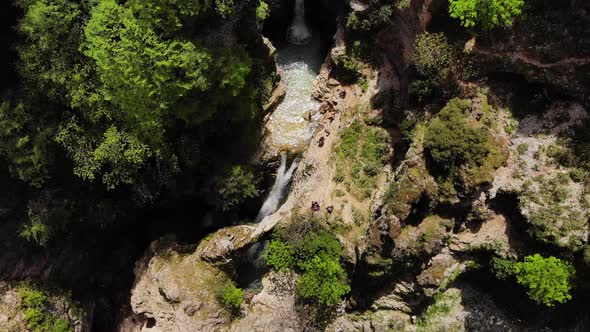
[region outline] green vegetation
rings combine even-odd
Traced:
[[[297,286],[297,295],[313,304],[321,306],[328,306],[338,303],[350,290],[347,274],[340,262],[342,251],[341,245],[333,235],[324,229],[314,217],[297,215],[293,219],[292,223],[284,229],[276,230],[264,256],[268,265],[278,270],[294,270],[301,273]]]
[[[586,223],[588,216],[588,212],[584,210],[582,206],[577,208],[571,204],[572,196],[570,190],[571,179],[568,173],[561,173],[551,177],[541,176],[525,182],[519,197],[519,204],[522,210],[530,211],[528,218],[530,225],[528,232],[537,239],[543,242],[576,251],[580,250],[587,240],[581,231],[586,229]]]
[[[227,211],[237,207],[245,201],[249,199],[257,197],[259,194],[258,185],[259,187],[260,180],[250,168],[241,166],[234,166],[223,176],[214,179],[211,188],[216,192],[212,195],[214,198],[214,203],[220,210]]]
[[[232,0],[199,1],[153,0],[98,0],[83,2],[68,0],[17,0],[16,5],[22,16],[17,25],[19,83],[2,93],[0,104],[0,157],[11,177],[23,181],[22,211],[16,220],[23,224],[19,229],[21,237],[44,246],[53,237],[73,229],[67,225],[82,220],[90,227],[115,219],[126,212],[135,213],[135,207],[151,204],[172,191],[199,190],[198,195],[205,196],[213,193],[207,189],[215,173],[224,178],[220,190],[211,197],[198,197],[224,210],[235,208],[244,201],[257,195],[257,180],[248,169],[230,167],[245,164],[256,144],[262,83],[267,72],[256,50],[248,47],[249,39],[261,29],[242,22],[262,21],[269,13],[264,1],[257,1],[250,10],[238,11],[239,2]],[[47,218],[26,214],[28,201],[37,199],[33,188],[43,188],[47,201],[59,206],[66,201],[72,217],[59,218],[53,204],[48,204]],[[243,33],[230,40],[210,39],[210,33],[203,34],[206,26],[214,27],[238,16]],[[226,175],[217,171],[231,169]]]
[[[453,83],[450,79],[453,64],[455,60],[454,50],[449,44],[443,33],[435,33],[423,32],[417,36],[414,46],[415,50],[413,60],[419,75],[417,79],[411,82],[409,89],[410,94],[420,102],[425,101],[433,96],[436,90],[448,93],[454,90]]]
[[[559,303],[564,303],[571,299],[570,291],[573,286],[573,280],[575,276],[575,270],[572,265],[552,256],[545,258],[538,254],[531,256],[527,256],[523,262],[519,262],[515,264],[515,273],[518,283],[524,286],[528,289],[527,293],[531,299],[538,303],[548,306],[553,306]]]
[[[369,3],[369,8],[363,12],[352,11],[347,18],[346,23],[347,28],[354,31],[369,32],[383,26],[388,23],[396,7],[396,6],[388,1],[372,0]],[[400,2],[402,7],[404,0]]]
[[[451,17],[460,20],[462,25],[467,28],[479,28],[487,30],[497,27],[512,25],[514,18],[522,14],[522,11],[525,4],[525,0],[450,0],[449,11]]]
[[[447,172],[452,172],[463,165],[470,164],[475,164],[482,165],[490,151],[486,144],[489,134],[484,131],[469,125],[466,114],[472,103],[468,100],[453,99],[441,111],[433,121],[429,124],[425,138],[425,147],[429,156],[436,164],[438,168]]]
[[[333,58],[333,62],[335,66],[336,71],[339,78],[348,83],[354,83],[358,81],[362,76],[360,72],[362,65],[360,61],[352,55],[343,54]]]
[[[336,168],[336,181],[351,185],[352,193],[358,198],[362,200],[370,197],[375,188],[378,173],[390,157],[388,140],[389,142],[389,138],[387,134],[383,129],[366,125],[357,120],[352,123],[343,133],[339,144],[335,150]]]
[[[575,276],[575,269],[570,263],[551,256],[546,258],[538,254],[525,257],[524,262],[516,262],[512,260],[496,257],[491,260],[492,272],[500,279],[507,280],[515,277],[517,282],[521,285],[527,288],[527,293],[530,298],[536,302],[550,307],[560,303],[564,303],[571,299],[570,291],[573,287],[573,283]]]
[[[419,332],[442,331],[455,331],[460,330],[464,327],[458,322],[450,322],[446,319],[453,308],[460,304],[462,299],[460,291],[453,289],[434,296],[434,301],[419,318],[416,323]]]
[[[228,282],[220,291],[220,299],[222,304],[231,310],[238,310],[243,301],[244,297],[244,293],[242,289],[236,287],[233,282]]]
[[[19,293],[24,311],[24,318],[27,324],[27,328],[34,332],[68,332],[73,331],[66,320],[56,317],[52,312],[48,310],[48,299],[47,295],[29,285],[24,284],[19,287]]]
[[[261,25],[263,21],[267,19],[270,13],[270,11],[269,7],[267,3],[261,0],[259,0],[259,4],[256,10],[256,14],[257,20],[258,25]]]
[[[502,165],[507,158],[492,135],[491,130],[494,126],[493,121],[486,121],[489,117],[486,113],[491,112],[485,100],[480,98],[479,103],[475,106],[471,100],[455,98],[449,101],[446,105],[427,126],[424,138],[424,146],[428,169],[437,179],[439,190],[439,198],[444,201],[451,201],[456,200],[457,194],[471,192],[481,185],[492,181],[494,171]],[[484,116],[477,120],[470,116],[472,107],[479,107],[483,110]]]

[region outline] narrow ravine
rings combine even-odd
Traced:
[[[314,121],[319,109],[319,103],[312,98],[313,82],[321,66],[321,57],[319,43],[319,39],[307,25],[305,21],[305,10],[303,0],[297,0],[295,4],[295,15],[290,26],[287,38],[288,44],[279,51],[277,60],[281,75],[287,86],[285,98],[272,114],[267,125],[271,136],[271,143],[281,154],[281,163],[277,172],[276,180],[262,206],[256,220],[258,222],[275,212],[279,207],[286,193],[286,189],[298,164],[298,157],[288,167],[287,163],[287,153],[300,153],[306,148],[310,141],[315,129]]]
[[[319,109],[319,103],[312,99],[311,95],[313,87],[313,82],[322,64],[318,36],[305,24],[303,1],[296,1],[296,14],[289,30],[288,45],[278,50],[278,64],[281,71],[281,75],[287,86],[285,98],[270,117],[268,125],[273,146],[280,150],[296,153],[305,150],[314,131],[313,119]]]

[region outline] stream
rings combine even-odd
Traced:
[[[313,135],[318,114],[320,104],[312,98],[313,82],[322,64],[319,37],[307,25],[304,18],[305,10],[303,0],[297,0],[295,4],[295,16],[290,26],[287,38],[288,44],[279,50],[277,60],[281,75],[287,86],[285,98],[272,114],[267,125],[269,129],[272,145],[282,152],[280,166],[278,170],[276,180],[262,206],[256,220],[258,222],[275,212],[279,207],[286,193],[286,189],[299,162],[297,157],[288,168],[286,152],[300,153],[307,147]]]
[[[282,151],[287,151],[295,153],[301,152],[307,147],[315,129],[313,118],[317,115],[320,103],[312,99],[313,82],[322,64],[322,58],[320,50],[320,41],[318,35],[313,33],[305,24],[304,15],[303,0],[296,0],[296,14],[289,29],[288,44],[278,50],[278,65],[281,71],[281,75],[287,86],[286,94],[283,101],[272,114],[267,125],[269,129],[273,146]]]

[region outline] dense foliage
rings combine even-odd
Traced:
[[[264,254],[264,258],[268,265],[278,270],[295,270],[301,273],[297,286],[297,294],[304,299],[318,305],[332,305],[338,303],[350,290],[347,274],[339,262],[342,251],[341,245],[333,235],[310,221],[311,225],[292,225],[283,230],[277,231]]]
[[[527,256],[523,262],[519,262],[515,264],[515,273],[518,283],[524,286],[528,289],[527,293],[531,299],[538,303],[548,306],[554,306],[555,304],[567,302],[571,297],[570,292],[573,286],[573,281],[575,274],[575,270],[571,264],[554,257],[545,258],[538,254],[531,256]]]
[[[530,298],[536,302],[550,307],[560,303],[564,303],[571,299],[570,293],[573,286],[575,275],[575,269],[570,263],[552,256],[545,258],[539,254],[535,254],[530,256],[525,257],[524,261],[518,262],[509,259],[495,258],[492,261],[492,270],[498,278],[506,280],[515,277],[517,282],[527,288],[527,293]]]
[[[452,92],[454,84],[450,79],[453,64],[455,60],[455,54],[453,49],[445,37],[443,33],[435,33],[423,32],[417,36],[414,46],[415,50],[413,58],[419,77],[411,82],[409,89],[410,94],[416,98],[420,102],[424,101],[435,94],[435,92],[440,91],[444,93]]]
[[[243,301],[244,297],[244,293],[242,289],[236,287],[235,284],[230,282],[223,287],[220,292],[220,298],[223,305],[230,309],[234,310],[239,308]]]
[[[425,137],[424,146],[429,156],[440,170],[451,173],[457,170],[460,166],[471,164],[482,164],[489,153],[489,148],[487,144],[489,132],[488,134],[485,129],[471,126],[467,120],[467,113],[471,106],[470,100],[453,99],[438,113],[436,118],[429,125]]]
[[[512,25],[513,19],[521,14],[525,3],[524,0],[450,0],[449,11],[451,17],[459,19],[464,27],[471,28],[477,27],[486,30],[501,26]]]
[[[216,194],[202,189],[202,193],[216,196],[205,200],[224,210],[235,208],[246,199],[257,196],[257,181],[248,168],[234,167],[229,173],[221,171],[244,163],[256,135],[262,74],[263,69],[253,76],[253,68],[262,65],[241,39],[211,40],[206,27],[226,24],[237,13],[238,3],[232,0],[198,1],[156,0],[131,0],[123,2],[112,0],[81,1],[65,0],[17,0],[16,4],[23,14],[17,27],[20,37],[17,65],[22,79],[19,85],[2,92],[0,99],[0,156],[12,176],[35,188],[45,188],[42,198],[32,196],[31,201],[57,202],[45,205],[48,209],[30,209],[20,235],[27,239],[46,246],[53,234],[66,228],[67,219],[59,221],[54,207],[65,205],[80,219],[100,222],[105,216],[81,200],[91,200],[102,206],[109,195],[119,195],[117,202],[141,205],[150,204],[176,187],[178,178],[208,173],[223,185]],[[241,15],[251,15],[252,22],[262,21],[269,13],[263,0]],[[226,158],[214,158],[215,154],[225,153],[223,141],[233,141],[227,148],[242,151]],[[107,220],[114,219],[118,212],[112,207]],[[192,187],[209,185],[207,178]],[[255,25],[249,28],[257,32],[260,28]],[[213,141],[217,148],[208,148]]]
[[[19,293],[24,311],[24,318],[27,323],[27,328],[34,332],[68,332],[73,331],[70,327],[68,322],[64,319],[56,317],[54,314],[47,310],[48,298],[44,293],[27,285],[24,285],[19,288]]]

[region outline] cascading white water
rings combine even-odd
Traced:
[[[304,0],[296,0],[295,5],[295,15],[292,23],[289,29],[289,33],[288,38],[290,43],[298,45],[302,45],[308,43],[312,36],[311,31],[307,26],[305,20],[305,7]]]
[[[287,85],[286,97],[272,114],[267,125],[273,146],[279,151],[301,152],[307,147],[314,131],[313,117],[319,108],[319,103],[311,98],[313,82],[321,65],[321,56],[318,38],[312,38],[312,33],[305,21],[305,15],[304,0],[296,0],[295,7],[295,16],[290,27],[288,39],[290,45],[278,51],[278,64],[281,70],[281,75]],[[286,188],[289,183],[298,164],[297,157],[287,170],[287,154],[283,152],[281,156],[281,162],[275,182],[257,217],[256,222],[260,221],[277,210],[285,194]],[[310,112],[306,120],[305,112]]]
[[[281,70],[281,75],[287,86],[285,98],[272,114],[267,125],[270,133],[271,142],[276,149],[294,152],[301,152],[306,148],[313,134],[314,128],[313,118],[319,108],[319,103],[312,99],[313,82],[321,65],[322,58],[320,52],[319,39],[316,37],[312,38],[311,30],[307,27],[304,16],[304,0],[296,0],[295,13],[291,26],[288,40],[290,44],[278,51],[278,64]]]
[[[274,185],[273,185],[269,194],[263,204],[255,221],[259,222],[267,216],[275,212],[278,208],[285,193],[285,189],[289,183],[298,164],[299,159],[297,158],[292,162],[291,166],[287,169],[287,157],[286,153],[282,153],[281,158],[281,163],[279,167]]]

